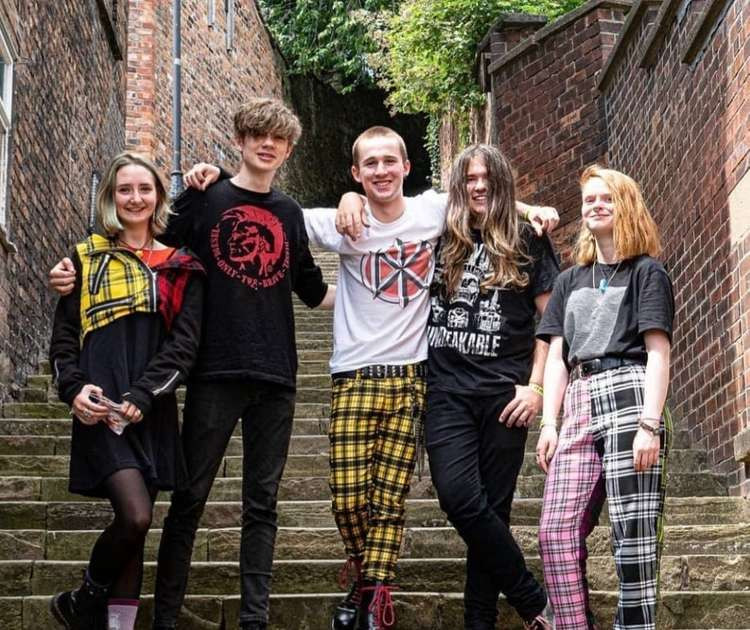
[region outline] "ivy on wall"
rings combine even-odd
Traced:
[[[382,38],[381,34],[389,17],[399,10],[400,0],[258,0],[267,24],[288,64],[288,70],[293,74],[312,74],[341,93],[346,93],[357,87],[374,87],[377,79],[374,69],[369,65],[369,57],[378,53]]]

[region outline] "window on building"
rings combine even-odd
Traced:
[[[10,44],[4,29],[0,28],[0,227],[6,227],[6,220],[9,162],[9,154],[12,112],[13,76],[14,67]]]

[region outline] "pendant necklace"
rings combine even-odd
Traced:
[[[146,265],[150,267],[150,262],[153,251],[154,238],[152,234],[141,247],[134,247],[128,244],[125,240],[118,236],[118,241],[127,249],[131,251],[143,261]]]
[[[599,280],[598,290],[602,294],[604,294],[609,286],[612,279],[617,272],[622,261],[619,261],[613,272],[607,278],[604,271],[601,273],[605,276]],[[596,260],[592,267],[592,288],[596,288],[595,278]]]

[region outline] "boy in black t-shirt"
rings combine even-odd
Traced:
[[[509,528],[512,497],[524,456],[527,427],[542,407],[541,384],[548,344],[534,341],[534,317],[544,309],[560,267],[547,237],[537,237],[529,225],[520,223],[513,208],[514,182],[510,166],[500,151],[487,145],[474,145],[458,156],[452,169],[446,226],[436,258],[436,270],[431,289],[431,311],[428,326],[428,367],[425,433],[431,473],[441,506],[467,545],[464,627],[471,630],[492,630],[496,624],[498,594],[502,592],[524,621],[524,627],[531,630],[550,630],[544,590],[525,565],[524,557]]]
[[[174,628],[185,594],[195,532],[215,477],[238,418],[242,420],[243,454],[243,512],[240,557],[241,593],[240,623],[243,630],[264,630],[268,621],[268,603],[276,527],[276,500],[292,430],[297,362],[292,301],[292,290],[310,307],[333,307],[333,287],[327,287],[311,256],[301,210],[296,201],[270,186],[277,171],[290,154],[302,130],[297,117],[279,101],[271,98],[253,98],[234,114],[234,131],[243,162],[238,174],[202,192],[191,188],[175,201],[176,214],[161,240],[170,245],[187,245],[202,259],[207,275],[202,335],[197,362],[187,389],[182,436],[188,473],[184,489],[175,492],[163,530],[156,581],[154,630]],[[73,284],[64,260],[50,274],[51,285],[61,291]]]

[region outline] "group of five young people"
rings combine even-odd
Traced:
[[[276,525],[276,497],[291,433],[296,362],[291,291],[310,306],[334,306],[330,474],[334,516],[346,550],[352,589],[333,613],[332,628],[387,628],[394,623],[391,589],[403,533],[405,503],[418,454],[423,415],[432,477],[442,506],[467,545],[465,628],[494,628],[499,593],[503,592],[529,628],[548,628],[547,595],[529,571],[509,529],[511,503],[529,426],[539,411],[548,338],[553,352],[545,372],[544,427],[538,448],[541,466],[552,466],[542,517],[556,526],[540,534],[547,583],[560,628],[580,628],[591,622],[585,583],[585,537],[603,497],[602,470],[622,468],[617,488],[605,487],[612,521],[613,501],[623,511],[618,570],[624,586],[616,628],[653,627],[666,439],[659,441],[661,409],[665,397],[672,309],[667,274],[647,253],[657,253],[636,185],[626,177],[601,169],[585,181],[601,185],[583,216],[589,260],[579,260],[603,277],[593,295],[560,275],[552,246],[517,215],[530,213],[537,228],[550,217],[549,211],[516,204],[511,166],[497,149],[479,144],[464,151],[454,165],[448,197],[429,192],[411,199],[402,195],[409,164],[403,139],[388,128],[372,128],[354,143],[352,172],[366,196],[346,195],[339,210],[306,211],[270,185],[276,170],[288,156],[300,130],[295,117],[278,101],[256,98],[235,115],[235,131],[243,159],[239,173],[208,186],[217,173],[201,164],[186,177],[195,187],[179,198],[162,242],[189,245],[195,281],[158,282],[165,273],[150,258],[156,253],[157,215],[137,187],[121,199],[102,188],[100,207],[114,203],[120,225],[106,225],[99,261],[79,245],[73,270],[61,263],[51,273],[53,285],[75,291],[61,300],[55,320],[69,329],[64,353],[53,334],[52,361],[78,371],[76,380],[57,373],[62,397],[73,405],[75,454],[71,458],[71,490],[110,498],[116,518],[96,543],[83,585],[53,599],[55,616],[69,627],[107,627],[106,598],[110,598],[110,619],[139,598],[143,542],[156,489],[175,488],[160,547],[156,584],[154,629],[175,627],[185,591],[195,531],[237,417],[243,420],[243,497],[240,622],[243,628],[265,628]],[[130,327],[107,350],[111,363],[87,360],[94,335],[83,333],[91,302],[104,330],[143,317],[161,332],[136,368],[117,359],[146,334]],[[145,429],[175,441],[177,424],[154,412],[158,399],[176,411],[173,389],[190,375],[179,454],[142,448]],[[100,444],[77,436],[85,434],[104,443],[117,441],[122,452],[89,488],[73,484],[73,461],[90,459]],[[122,474],[140,481],[143,515],[136,536],[110,480]],[[338,290],[326,286],[309,253],[308,240],[341,256]],[[88,396],[92,391],[125,403],[124,413],[133,424],[119,437],[110,431],[112,411]],[[554,421],[570,374],[566,395],[579,388],[574,421],[564,421],[558,447]],[[114,531],[131,535],[124,557],[102,570],[97,549],[111,550]],[[581,443],[589,447],[588,486],[581,485],[577,458],[564,456]],[[189,339],[176,360],[169,351],[181,320],[191,321]],[[163,286],[195,287],[195,298],[171,300]],[[651,555],[653,576],[637,595],[632,586]],[[158,289],[150,293],[131,280],[133,266]],[[552,291],[552,301],[537,334],[549,336],[534,342],[534,316],[543,312]],[[128,168],[113,166],[109,175],[117,191]],[[170,372],[166,384],[147,379],[157,366]],[[649,474],[651,505],[644,505],[642,475]],[[144,176],[159,188],[157,173],[143,161]],[[553,507],[571,508],[571,492],[580,500],[562,519]],[[116,387],[91,367],[121,376]],[[123,592],[117,581],[136,572]],[[626,474],[628,441],[632,452],[630,477]],[[631,557],[632,536],[637,536],[638,557]],[[153,472],[166,462],[172,476]],[[361,236],[360,212],[363,207],[367,226]],[[566,431],[575,421],[581,425],[571,438]],[[117,306],[120,298],[144,308]],[[134,222],[149,229],[130,234]]]

